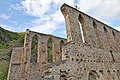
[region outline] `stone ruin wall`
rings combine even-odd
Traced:
[[[75,43],[70,42],[72,43],[70,43],[64,47],[67,48],[64,51],[65,55],[64,58],[64,62],[58,65],[52,67],[52,70],[49,66],[49,68],[48,72],[51,72],[51,76],[52,75],[54,76],[54,80],[120,80],[120,60],[119,62],[120,56],[119,58],[120,52],[111,52],[106,50],[94,48],[91,49],[91,48],[85,45],[80,46],[75,44]],[[94,77],[93,75],[93,78],[91,74],[91,73],[95,75]],[[89,79],[89,77],[92,77],[92,78],[93,79]],[[60,77],[55,77],[58,76]],[[48,75],[47,73],[46,75]]]
[[[52,63],[53,63],[57,62],[62,60],[61,55],[62,57],[62,52],[60,50],[60,42],[63,41],[65,45],[66,41],[66,39],[57,37],[56,36],[44,34],[35,32],[28,30],[27,30],[25,34],[24,45],[24,47],[19,47],[13,48],[12,54],[11,57],[10,68],[9,66],[8,80],[24,80],[31,76],[31,77],[34,76],[33,78],[37,76],[41,76],[42,72],[43,69],[45,65],[52,64],[50,63],[48,63],[47,56],[47,43],[48,39],[52,38],[52,51],[53,55],[52,53],[53,58],[52,59]],[[30,61],[31,55],[31,48],[32,40],[34,36],[37,36],[38,44],[37,58],[37,62],[34,66]]]
[[[58,73],[59,77],[58,79],[56,78],[55,80],[96,80],[120,80],[120,32],[101,22],[89,16],[82,12],[81,12],[74,8],[66,4],[64,4],[61,8],[61,10],[65,18],[67,30],[67,41],[70,42],[66,44],[63,49],[62,59],[66,61],[66,62],[62,64],[62,63],[58,66],[54,66],[52,69],[53,73]],[[83,31],[84,39],[85,41],[83,42],[81,31]],[[80,30],[80,25],[81,23],[82,30]]]
[[[11,62],[8,80],[14,80],[12,79],[19,80],[120,80],[120,32],[101,22],[89,16],[82,12],[81,12],[74,8],[66,4],[64,4],[61,8],[61,10],[64,16],[66,24],[67,36],[67,42],[64,47],[63,45],[62,52],[62,60],[57,60],[59,56],[55,54],[59,52],[59,48],[58,47],[57,49],[55,45],[59,45],[57,44],[62,40],[57,38],[54,42],[54,46],[52,47],[55,47],[53,54],[53,63],[47,63],[46,54],[46,42],[48,38],[49,37],[41,36],[40,35],[38,44],[43,47],[39,47],[37,61],[38,63],[35,67],[34,65],[30,66],[31,44],[32,37],[36,34],[34,32],[28,31],[26,32],[26,36],[23,48],[15,48],[13,51],[12,56],[16,56],[17,57],[12,57]],[[81,31],[84,31],[83,32],[84,37],[84,41],[83,42]],[[80,30],[80,24],[82,29],[82,30]],[[21,55],[21,58],[17,56]],[[40,44],[41,42],[42,40],[42,44]]]
[[[85,43],[87,45],[93,47],[95,47],[108,50],[120,51],[120,32],[105,24],[99,21],[84,13],[79,11],[80,10],[75,9],[68,5],[63,5],[65,6],[61,7],[61,10],[64,16],[66,22],[67,32],[67,40],[69,41],[73,41],[83,43],[80,29],[80,23],[81,25],[84,37]]]
[[[63,60],[62,62],[48,68],[44,74],[44,77],[54,77],[54,80],[120,80],[120,32],[101,22],[89,16],[66,4],[64,4],[61,8],[61,10],[65,18],[67,30],[67,39],[68,43],[63,47],[62,60]],[[81,24],[81,25],[85,41],[83,42],[82,36],[80,31],[80,22]]]

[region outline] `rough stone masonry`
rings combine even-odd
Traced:
[[[120,80],[120,32],[105,24],[80,11],[66,4],[63,4],[61,8],[61,12],[63,13],[65,20],[66,24],[67,40],[63,38],[56,37],[56,36],[39,33],[28,30],[26,30],[24,41],[24,46],[22,47],[17,47],[13,48],[9,69],[8,76],[7,80]],[[37,52],[33,54],[32,51],[32,44],[33,38],[37,39]]]

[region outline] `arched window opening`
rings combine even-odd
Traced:
[[[93,24],[94,30],[97,30],[97,25],[95,21],[93,21]]]
[[[62,52],[62,48],[64,45],[64,41],[62,39],[60,42],[60,52]]]
[[[104,30],[106,34],[108,31],[106,27],[104,25]]]
[[[111,37],[107,28],[104,26],[103,29],[104,29],[107,40],[107,44],[108,43],[110,48],[113,49],[112,46]]]
[[[82,25],[84,25],[84,20],[81,14],[79,14],[79,20]]]
[[[47,57],[48,63],[52,63],[52,39],[50,37],[47,42]]]
[[[33,35],[31,46],[31,55],[30,62],[33,63],[37,63],[37,59],[38,47],[38,38],[36,34],[34,37]]]
[[[65,75],[61,75],[60,78],[60,80],[67,80],[67,76]]]
[[[98,76],[96,72],[94,71],[92,71],[89,73],[88,80],[98,80]]]
[[[83,29],[82,29],[84,24],[84,20],[81,14],[79,16],[79,22],[80,30],[82,38],[83,44],[85,41],[84,36]]]
[[[67,72],[65,71],[60,70],[60,76],[59,80],[67,80]]]
[[[62,48],[64,45],[65,44],[63,40],[61,40],[60,43],[60,58],[62,61]]]
[[[112,33],[115,38],[115,34],[113,30]]]

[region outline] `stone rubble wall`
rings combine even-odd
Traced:
[[[28,30],[27,30],[25,34],[24,43],[24,47],[20,48],[15,48],[12,50],[12,54],[11,59],[10,66],[8,74],[8,80],[21,80],[25,79],[30,80],[28,79],[36,80],[40,78],[41,79],[42,72],[44,71],[44,66],[48,65],[46,64],[52,64],[47,62],[47,42],[50,37],[52,40],[52,52],[53,57],[52,61],[53,63],[56,62],[63,60],[61,59],[62,53],[60,50],[60,43],[62,40],[65,44],[66,43],[66,39],[57,37],[56,36],[44,34]],[[30,64],[31,53],[31,50],[32,38],[35,36],[37,36],[38,42],[37,60],[37,62],[34,66],[31,62]]]
[[[82,46],[76,45],[77,44],[70,42],[72,43],[67,44],[64,48],[66,50],[63,50],[65,54],[64,57],[65,62],[63,63],[58,64],[60,65],[53,66],[51,70],[49,71],[51,71],[51,75],[55,77],[56,75],[57,77],[57,78],[53,80],[66,80],[64,79],[69,80],[89,80],[88,77],[90,72],[93,71],[97,73],[95,74],[99,75],[96,77],[99,78],[94,80],[120,80],[120,62],[119,60],[120,56],[116,56],[119,55],[120,55],[120,52],[114,52],[113,50],[113,52],[106,50],[94,48],[91,48],[83,44]],[[112,55],[113,53],[113,57]]]
[[[17,48],[13,48],[11,56],[11,59],[9,67],[8,75],[7,80],[20,80],[21,78],[22,64],[22,59],[24,52],[23,50],[25,49],[22,47],[15,47]]]
[[[66,39],[57,37],[52,35],[48,35],[28,30],[26,32],[24,40],[24,46],[19,48],[14,48],[12,52],[11,60],[8,75],[8,80],[120,80],[120,32],[105,24],[80,11],[77,9],[70,6],[66,4],[63,4],[61,8],[61,12],[62,12],[65,19],[66,24],[67,40]],[[37,36],[38,42],[37,62],[38,63],[34,64],[30,62],[31,56],[31,48],[32,40],[34,36]],[[51,38],[52,40],[52,54],[53,56],[52,63],[49,63],[47,57],[47,40]],[[60,46],[60,41],[64,41],[65,45],[62,47],[62,51],[61,53]],[[83,36],[82,34],[81,32],[83,32]]]
[[[89,46],[93,47],[97,47],[103,49],[115,51],[120,51],[120,32],[107,25],[84,13],[75,8],[72,7],[66,4],[64,4],[61,8],[61,10],[64,16],[66,24],[67,34],[67,41],[70,42],[68,41],[73,41],[81,43],[83,43],[82,38],[80,27],[80,22],[81,24],[81,25],[85,41],[85,45],[86,44]]]

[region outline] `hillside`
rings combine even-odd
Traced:
[[[24,32],[19,33],[6,30],[1,27],[0,28],[0,47],[5,48],[10,48],[12,46],[21,46],[23,44]]]
[[[8,69],[10,60],[11,50],[14,46],[22,46],[23,45],[24,37],[24,32],[19,33],[6,30],[1,27],[0,28],[0,80],[6,80],[7,76]]]

